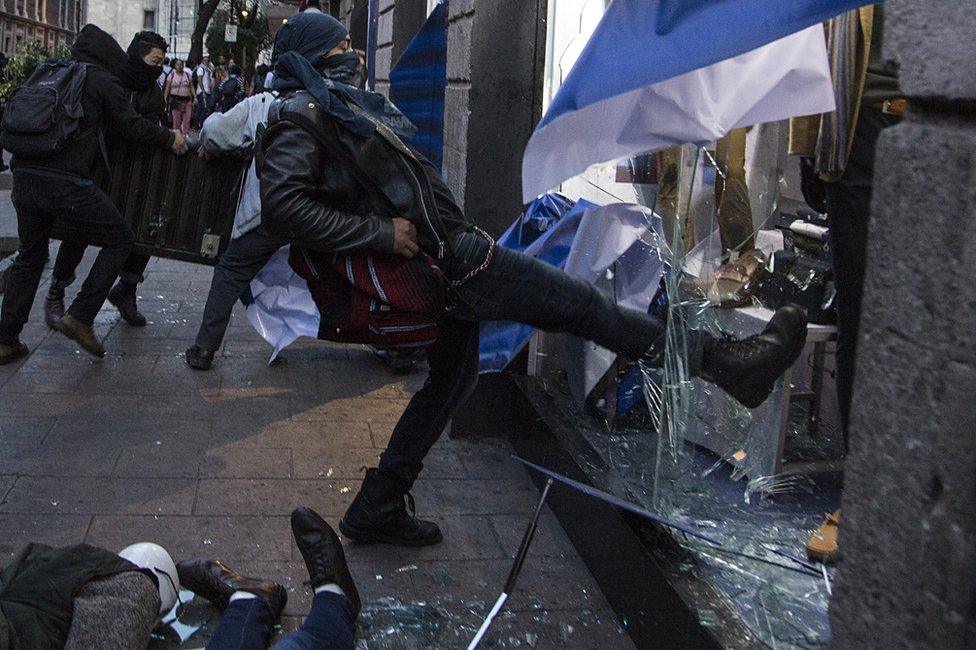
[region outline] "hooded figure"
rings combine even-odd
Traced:
[[[80,31],[72,47],[72,59],[82,62],[97,64],[106,69],[109,73],[118,78],[127,62],[127,56],[118,43],[112,36],[93,24],[87,24]]]
[[[158,120],[165,111],[165,99],[156,81],[163,72],[162,66],[153,66],[144,61],[144,51],[147,44],[143,42],[138,33],[133,39],[127,49],[127,59],[118,76],[123,86],[130,94],[130,102],[139,114],[150,119]]]

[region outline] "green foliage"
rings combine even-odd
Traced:
[[[270,32],[266,16],[259,12],[245,20],[238,17],[235,21],[238,26],[236,43],[225,43],[225,27],[228,23],[232,12],[239,13],[234,2],[230,8],[221,8],[213,15],[206,33],[206,48],[211,57],[211,61],[215,63],[221,54],[228,59],[232,58],[239,64],[245,63],[248,69],[253,68],[258,54],[273,45],[273,38]]]
[[[40,63],[49,58],[65,58],[71,55],[70,45],[64,43],[53,51],[42,45],[40,41],[28,40],[20,46],[18,50],[10,59],[5,69],[5,82],[0,85],[0,99],[5,99],[9,97],[13,90],[25,82]]]

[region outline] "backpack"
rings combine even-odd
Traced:
[[[394,256],[362,254],[329,254],[309,250],[293,245],[290,250],[289,262],[293,270],[305,280],[321,315],[318,338],[345,343],[360,343],[388,349],[428,347],[438,338],[440,331],[438,322],[448,311],[445,278],[429,256],[407,259]]]
[[[81,121],[83,114],[81,99],[89,64],[68,60],[50,60],[40,64],[28,80],[14,91],[6,103],[0,133],[0,146],[14,155],[27,158],[46,157],[60,153],[73,141],[82,136]]]

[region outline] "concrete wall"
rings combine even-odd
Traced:
[[[954,0],[891,0],[887,3],[885,55],[900,64],[901,84],[912,105],[906,121],[884,133],[879,143],[854,406],[850,456],[847,463],[840,547],[844,557],[831,609],[834,648],[971,648],[976,641],[976,345],[971,334],[976,328],[976,115],[976,16],[971,3]]]
[[[521,160],[525,145],[541,115],[542,67],[544,63],[546,0],[450,0],[445,129],[444,176],[470,218],[494,235],[500,234],[521,213]]]
[[[156,12],[156,26],[150,29],[160,32],[159,0],[89,0],[88,9],[88,22],[95,24],[110,34],[125,48],[136,33],[143,30],[145,10]]]

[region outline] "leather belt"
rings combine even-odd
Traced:
[[[906,112],[907,106],[907,101],[904,99],[892,99],[881,102],[878,102],[868,105],[872,108],[880,110],[886,114],[901,116]]]

